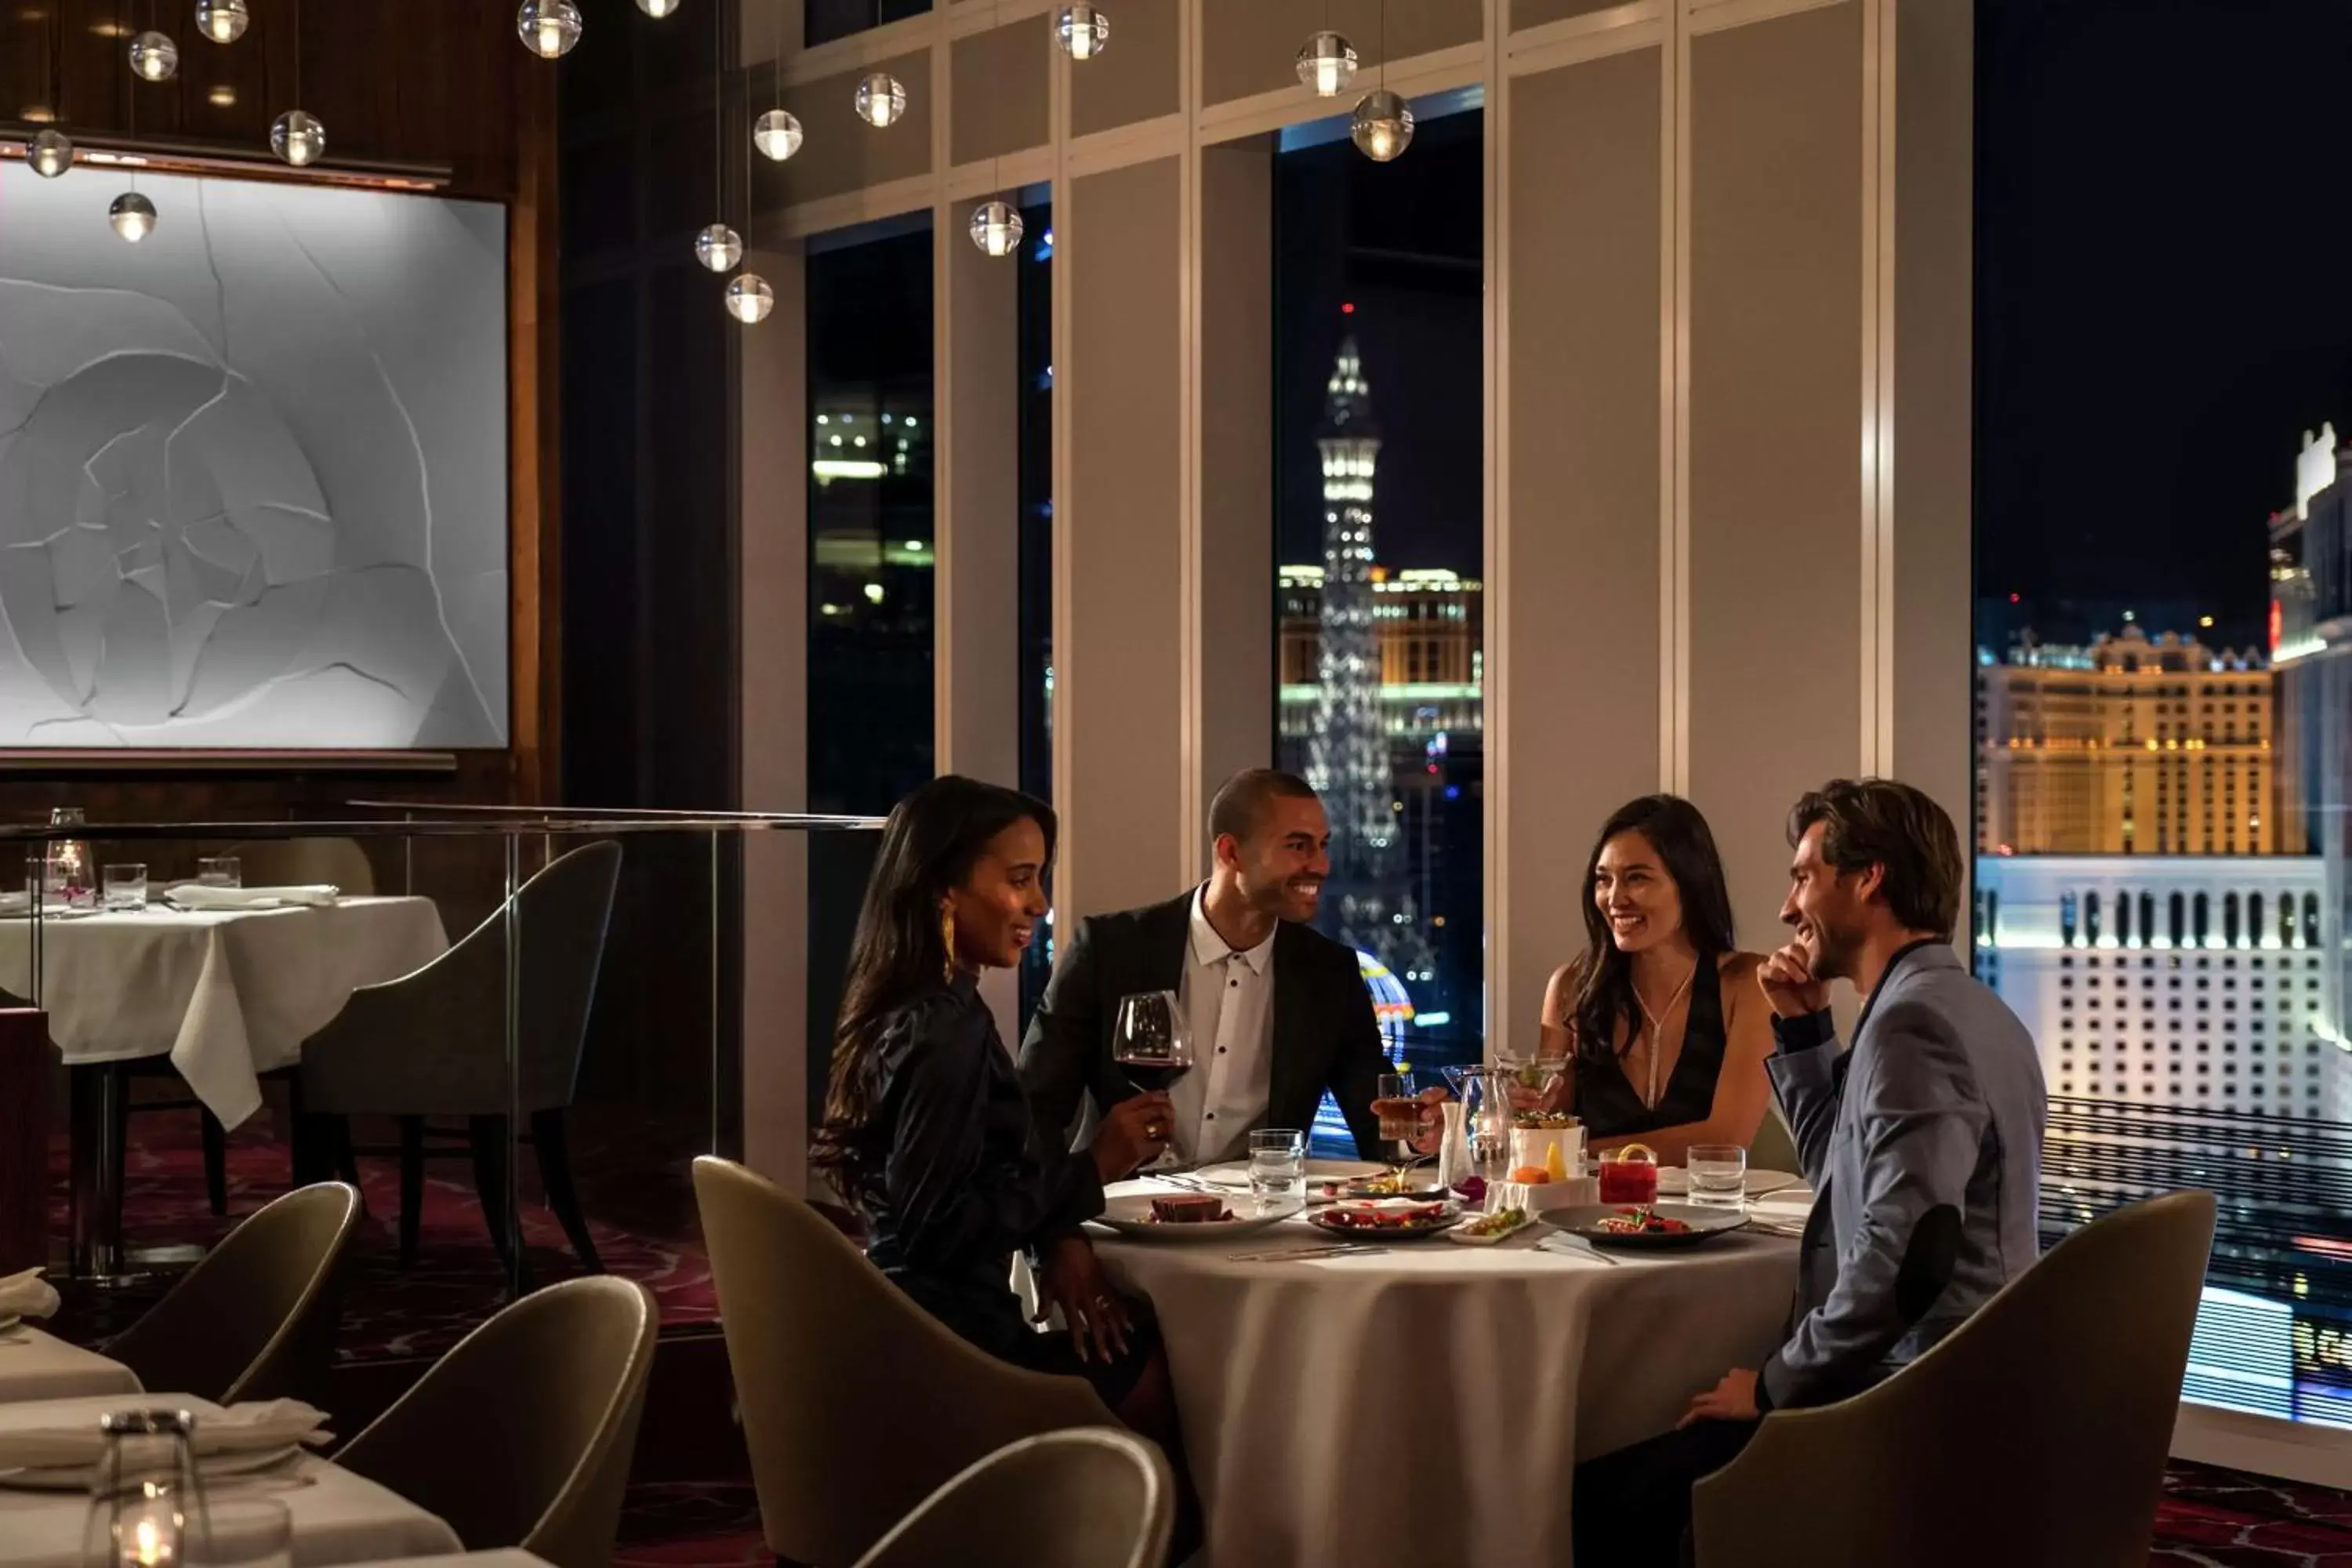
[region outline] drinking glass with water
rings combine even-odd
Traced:
[[[1249,1179],[1253,1196],[1262,1207],[1295,1201],[1303,1196],[1304,1182],[1305,1135],[1300,1130],[1267,1129],[1249,1133]]]
[[[1704,1144],[1690,1146],[1685,1159],[1688,1179],[1687,1201],[1694,1205],[1738,1209],[1744,1206],[1744,1189],[1748,1151],[1737,1144]]]

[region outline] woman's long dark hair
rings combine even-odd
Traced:
[[[1588,937],[1588,949],[1578,965],[1572,1018],[1578,1053],[1591,1063],[1607,1063],[1623,1049],[1615,1043],[1621,1021],[1628,1047],[1644,1023],[1633,986],[1631,958],[1615,945],[1608,921],[1595,901],[1600,855],[1610,841],[1625,833],[1640,833],[1654,847],[1678,892],[1685,931],[1704,967],[1735,948],[1734,924],[1723,868],[1707,823],[1695,805],[1677,795],[1654,795],[1629,803],[1609,817],[1594,842],[1581,883],[1582,911]]]
[[[1047,804],[1018,792],[957,775],[944,775],[923,785],[897,805],[888,818],[862,904],[835,1033],[824,1119],[814,1138],[810,1159],[845,1200],[856,1203],[879,1165],[882,1141],[872,1123],[877,1108],[874,1058],[894,1014],[907,1003],[941,985],[950,963],[942,931],[941,907],[950,891],[962,884],[991,840],[1023,819],[1036,822],[1045,838],[1047,864],[1052,860],[1058,826]]]

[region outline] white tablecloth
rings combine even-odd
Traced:
[[[129,1368],[104,1356],[76,1347],[26,1323],[0,1333],[0,1405],[60,1399],[75,1396],[135,1394],[141,1390],[139,1381]]]
[[[1207,1562],[1218,1568],[1277,1563],[1305,1568],[1570,1563],[1571,1479],[1575,1463],[1669,1429],[1693,1397],[1734,1366],[1755,1367],[1780,1340],[1795,1284],[1796,1242],[1753,1233],[1727,1236],[1685,1253],[1612,1252],[1619,1264],[1531,1250],[1540,1226],[1490,1248],[1430,1239],[1381,1254],[1305,1262],[1237,1262],[1228,1255],[1291,1246],[1311,1255],[1321,1237],[1297,1220],[1226,1243],[1149,1244],[1095,1237],[1110,1271],[1153,1303],[1165,1338],[1190,1465],[1206,1512]]]
[[[519,1549],[499,1549],[461,1554],[396,1560],[398,1568],[551,1568],[545,1561],[533,1553]],[[351,1568],[392,1568],[390,1563],[351,1565]]]
[[[294,1063],[302,1041],[334,1017],[355,987],[398,978],[434,960],[448,946],[436,905],[425,897],[349,898],[330,906],[257,911],[178,912],[163,907],[42,922],[43,981],[39,1001],[49,1016],[49,1029],[68,1065],[167,1056],[199,1100],[232,1129],[261,1107],[258,1074]],[[0,919],[0,989],[30,996],[32,921]]]
[[[446,1523],[387,1489],[323,1460],[306,1457],[278,1474],[217,1481],[206,1489],[215,1497],[265,1496],[284,1502],[291,1516],[295,1568],[333,1568],[351,1563],[463,1552],[463,1545]],[[0,1489],[0,1568],[84,1568],[83,1539],[89,1500],[81,1493],[39,1493]],[[46,1424],[64,1415],[97,1421],[105,1411],[124,1406],[120,1396],[0,1405],[0,1425]],[[183,1395],[163,1394],[142,1399],[139,1404],[193,1410],[200,1419],[215,1406]]]

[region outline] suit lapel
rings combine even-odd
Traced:
[[[1319,1100],[1321,1087],[1307,1042],[1313,999],[1307,994],[1300,959],[1301,932],[1286,921],[1277,927],[1271,973],[1274,988],[1270,1022],[1268,1099],[1269,1125],[1309,1127]]]

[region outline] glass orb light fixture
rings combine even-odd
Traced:
[[[202,36],[216,43],[228,44],[236,41],[247,31],[250,19],[247,0],[198,0],[195,9],[195,22]]]
[[[1356,106],[1351,121],[1351,137],[1360,151],[1376,162],[1390,162],[1401,155],[1410,144],[1414,130],[1414,117],[1402,98],[1382,88],[1366,95]]]
[[[326,135],[323,125],[316,117],[304,110],[295,110],[279,116],[273,124],[269,142],[273,152],[290,166],[305,167],[318,161],[326,150]]]
[[[1357,51],[1341,34],[1327,30],[1315,33],[1297,52],[1295,64],[1298,80],[1320,97],[1336,97],[1346,89],[1357,73],[1359,62]]]
[[[738,321],[746,324],[755,324],[765,320],[773,309],[774,294],[769,284],[757,274],[743,273],[730,280],[726,291],[726,305],[729,311]]]
[[[33,138],[28,146],[26,162],[36,174],[46,178],[56,178],[71,167],[74,160],[73,144],[67,136],[54,129],[45,129]]]
[[[752,140],[758,151],[771,160],[780,162],[789,159],[800,149],[803,139],[803,126],[794,115],[782,109],[773,109],[761,115],[753,123]]]
[[[683,0],[637,0],[638,8],[651,18],[661,19],[675,14],[680,7]]]
[[[1092,5],[1078,4],[1063,7],[1056,17],[1055,35],[1062,49],[1077,61],[1087,60],[1101,53],[1107,47],[1110,32],[1109,18]]]
[[[179,58],[177,47],[169,37],[160,31],[149,30],[136,36],[130,46],[129,59],[132,71],[143,80],[152,83],[165,81],[175,74]]]
[[[1024,231],[1024,224],[1019,209],[1000,199],[992,199],[973,209],[970,223],[970,235],[974,244],[991,258],[1001,258],[1013,254],[1020,244]]]
[[[579,40],[583,26],[581,13],[572,0],[526,0],[517,14],[517,30],[524,44],[542,58],[554,59],[568,54]]]
[[[876,72],[861,79],[856,90],[855,106],[858,117],[877,128],[887,128],[903,119],[907,106],[907,95],[903,85],[887,72]]]
[[[110,221],[116,233],[125,241],[135,244],[142,240],[153,230],[158,221],[157,210],[149,199],[133,190],[118,196],[110,206]]]
[[[742,252],[741,237],[732,228],[721,223],[709,226],[698,233],[695,241],[695,250],[698,260],[715,274],[731,270],[740,259]]]

